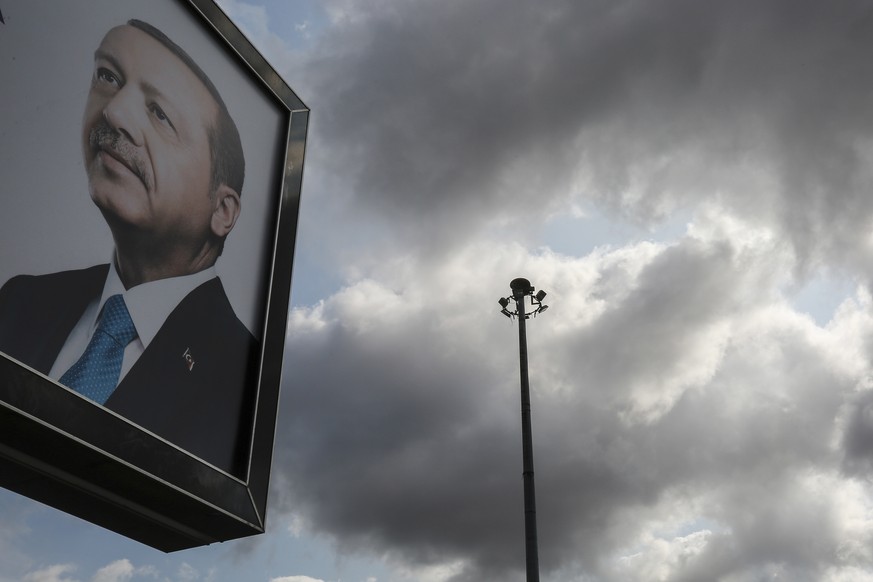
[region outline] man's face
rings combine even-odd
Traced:
[[[144,32],[131,26],[121,26],[108,32],[95,54],[94,72],[84,115],[82,136],[84,160],[92,199],[101,210],[115,233],[119,231],[163,244],[201,246],[208,237],[212,203],[210,197],[211,163],[207,132],[217,114],[218,106],[206,88],[186,65],[159,42]]]

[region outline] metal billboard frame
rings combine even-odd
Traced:
[[[234,476],[211,465],[116,414],[60,386],[56,382],[0,352],[0,486],[19,493],[168,553],[265,532],[268,492],[280,386],[309,109],[213,0],[169,0],[192,12],[257,87],[287,115],[287,130],[280,192],[276,193],[276,214],[260,360],[259,378],[246,475]]]

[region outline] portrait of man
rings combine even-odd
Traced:
[[[241,213],[246,161],[238,129],[214,83],[185,51],[156,27],[137,19],[108,30],[94,53],[94,67],[82,120],[81,149],[89,196],[111,232],[114,245],[109,262],[81,269],[11,277],[0,290],[0,351],[215,466],[238,476],[244,469],[258,373],[259,343],[236,315],[214,266]]]

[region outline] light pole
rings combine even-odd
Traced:
[[[526,278],[515,278],[510,284],[512,295],[500,298],[498,301],[502,308],[502,313],[511,319],[517,316],[519,321],[519,340],[523,453],[524,508],[525,516],[525,547],[527,582],[539,582],[535,494],[531,418],[531,411],[526,332],[526,320],[546,310],[548,306],[541,304],[547,293],[541,290],[534,295],[534,288]],[[531,303],[535,308],[530,314],[526,314],[525,301],[526,296],[531,296]],[[507,309],[511,299],[515,302],[516,309],[513,313]]]

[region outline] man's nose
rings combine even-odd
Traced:
[[[106,105],[103,111],[103,116],[110,125],[132,143],[137,146],[142,146],[141,116],[144,109],[141,97],[138,97],[135,91],[129,89],[128,85],[118,91]]]

